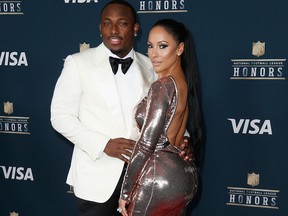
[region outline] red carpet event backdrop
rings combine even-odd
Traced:
[[[288,216],[288,155],[288,133],[287,129],[288,111],[288,61],[288,26],[288,0],[244,0],[240,1],[212,0],[129,0],[137,11],[142,31],[137,36],[135,49],[145,54],[147,50],[146,42],[149,29],[156,20],[164,18],[172,18],[185,23],[192,33],[194,38],[201,77],[202,99],[206,132],[206,141],[203,167],[201,173],[201,183],[198,196],[190,206],[188,215],[199,216],[221,215],[230,216],[256,215],[267,216]],[[101,40],[98,27],[100,10],[107,0],[20,0],[16,1],[0,0],[0,7],[0,102],[0,216],[7,216],[76,216],[76,204],[73,192],[65,182],[73,146],[52,128],[50,122],[50,104],[55,84],[63,66],[63,60],[68,55],[99,44]]]

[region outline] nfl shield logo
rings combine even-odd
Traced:
[[[19,216],[19,214],[15,212],[10,212],[10,216]]]
[[[257,57],[261,56],[265,54],[265,42],[261,43],[259,40],[258,42],[254,43],[256,42],[253,42],[252,47],[252,55],[257,56]]]
[[[6,102],[4,102],[4,113],[5,113],[9,115],[13,113],[13,103],[11,103],[8,101]]]
[[[247,182],[247,184],[253,187],[259,185],[259,181],[260,177],[259,174],[255,174],[254,172],[252,173],[248,173]]]

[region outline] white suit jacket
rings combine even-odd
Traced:
[[[104,202],[108,200],[112,194],[116,186],[122,171],[124,162],[119,159],[107,156],[103,151],[109,139],[122,137],[127,138],[135,136],[132,125],[125,126],[121,106],[120,99],[117,95],[117,91],[106,48],[103,43],[96,48],[92,48],[80,53],[75,54],[68,56],[65,60],[64,67],[56,85],[51,105],[51,118],[52,126],[60,133],[74,144],[73,154],[70,168],[67,179],[67,183],[74,186],[74,192],[77,197],[96,202]],[[139,53],[135,52],[132,66],[141,72],[141,84],[138,89],[131,89],[131,91],[137,91],[137,98],[135,98],[135,105],[146,95],[151,83],[156,80],[156,76],[153,70],[149,59],[145,56]]]

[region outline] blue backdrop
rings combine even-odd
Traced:
[[[288,215],[287,154],[287,128],[285,124],[288,119],[287,79],[288,33],[287,23],[288,19],[288,2],[284,0],[203,1],[199,0],[129,0],[138,13],[142,30],[137,38],[135,49],[145,54],[147,36],[150,26],[157,20],[163,18],[173,18],[185,23],[194,36],[201,78],[206,138],[204,164],[201,175],[202,182],[198,197],[189,207],[191,216],[225,215],[230,216],[254,215],[269,216]],[[79,52],[79,44],[86,43],[93,47],[97,46],[101,41],[98,28],[100,10],[107,0],[67,0],[49,1],[23,0],[15,1],[0,1],[0,102],[0,215],[37,216],[63,215],[76,216],[75,199],[65,183],[73,146],[53,130],[50,123],[50,104],[55,84],[63,65],[63,60],[68,54]]]

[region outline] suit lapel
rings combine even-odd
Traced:
[[[118,124],[121,129],[125,130],[126,128],[125,123],[122,111],[122,108],[115,81],[113,72],[112,71],[109,61],[108,55],[105,49],[101,50],[99,48],[100,54],[99,56],[99,54],[95,56],[96,60],[98,57],[97,66],[95,65],[98,71],[96,72],[97,80],[99,80],[98,84],[97,82],[97,87],[103,99],[106,103],[110,110],[112,117],[113,115],[115,120]]]
[[[108,55],[103,43],[97,47],[94,57],[96,59],[95,64],[96,71],[95,76],[97,76],[97,87],[103,99],[106,103],[110,110],[112,116],[114,116],[115,121],[118,123],[119,127],[126,131],[126,127],[124,118],[122,110],[122,107],[118,93],[113,73],[110,65]],[[134,105],[136,105],[147,93],[152,83],[156,78],[155,74],[152,70],[152,68],[149,64],[149,61],[145,61],[139,57],[137,53],[135,52],[133,64],[136,64],[136,70],[140,70],[140,78],[139,85],[143,88],[137,93],[137,97],[135,97]],[[150,71],[146,68],[151,68]]]
[[[137,64],[137,68],[140,72],[140,86],[142,86],[142,91],[139,92],[139,93],[135,99],[135,105],[144,97],[146,96],[151,85],[156,79],[155,73],[153,71],[151,66],[147,64],[146,64],[142,61],[141,63],[141,60],[137,53],[135,53],[135,59]],[[151,69],[146,69],[149,68]]]

